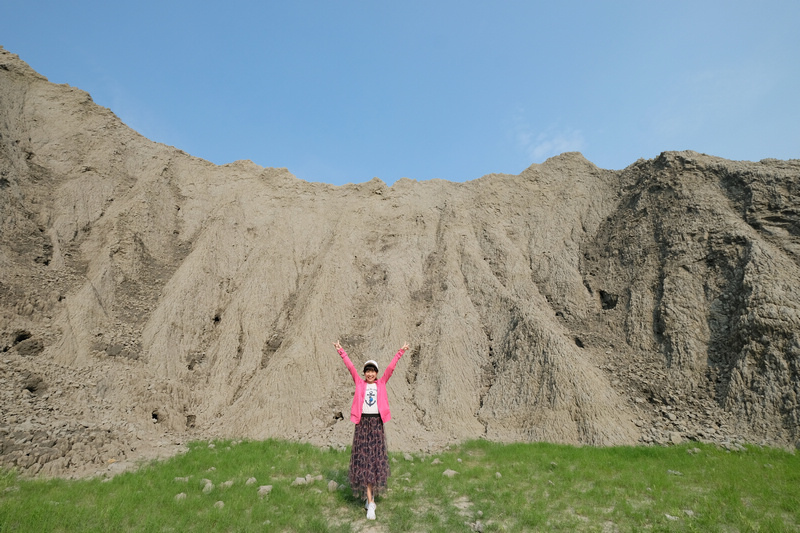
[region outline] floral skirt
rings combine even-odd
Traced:
[[[362,415],[360,422],[355,426],[349,470],[349,482],[354,493],[362,498],[366,496],[367,485],[372,485],[373,496],[378,494],[386,488],[390,471],[386,441],[383,423],[379,415],[374,416]]]

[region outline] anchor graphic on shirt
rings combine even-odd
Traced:
[[[369,391],[367,394],[365,401],[367,405],[368,406],[372,407],[371,406],[375,405],[376,402],[375,391]]]

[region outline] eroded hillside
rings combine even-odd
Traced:
[[[80,90],[50,83],[14,55],[0,49],[0,347],[3,364],[0,376],[0,461],[30,473],[75,474],[172,450],[187,439],[221,436],[252,438],[278,437],[336,446],[348,444],[353,431],[347,415],[353,383],[331,344],[338,338],[356,361],[375,357],[383,366],[405,340],[412,345],[389,384],[393,418],[387,430],[393,449],[424,450],[464,439],[537,440],[601,445],[675,442],[684,439],[793,445],[800,439],[797,397],[800,392],[800,161],[733,162],[692,152],[668,153],[618,171],[601,170],[576,153],[564,154],[516,175],[491,175],[465,183],[401,180],[389,188],[379,180],[340,187],[300,181],[284,169],[263,168],[244,160],[219,167],[139,136]]]

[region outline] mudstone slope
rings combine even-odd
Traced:
[[[619,171],[601,170],[577,153],[562,154],[517,175],[490,175],[464,183],[402,179],[389,187],[379,180],[340,187],[298,180],[285,169],[263,168],[245,160],[218,166],[142,137],[79,89],[51,83],[14,55],[0,47],[0,465],[33,475],[77,475],[125,468],[139,459],[174,453],[188,440],[204,438],[284,438],[340,447],[350,442],[352,381],[331,343],[339,339],[356,363],[374,357],[384,367],[405,340],[412,344],[389,383],[393,419],[386,428],[393,450],[432,450],[460,440],[547,441],[589,445],[662,444],[693,439],[735,446],[742,441],[792,447],[800,440],[800,161],[735,162],[692,152],[667,152]]]

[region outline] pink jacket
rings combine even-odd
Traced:
[[[351,410],[351,421],[356,424],[360,422],[366,387],[366,382],[359,374],[354,365],[344,350],[340,349],[338,352],[350,372],[356,387]],[[395,367],[405,350],[400,349],[394,356],[391,362],[387,367],[383,375],[376,381],[377,389],[377,400],[378,408],[381,418],[384,423],[388,422],[391,418],[386,387],[386,383],[393,374]]]

